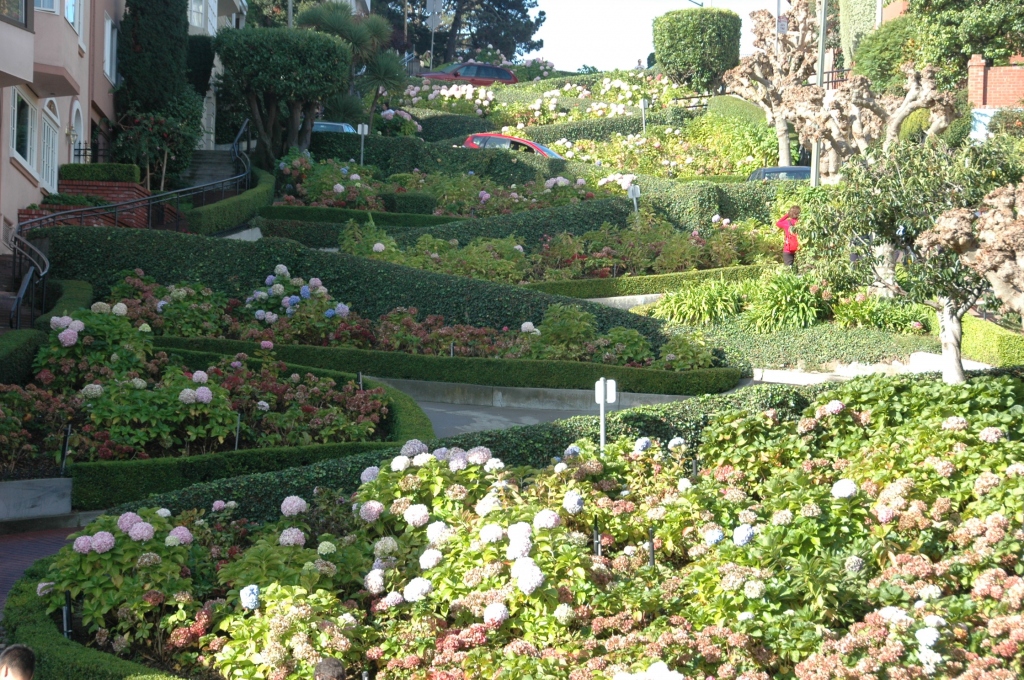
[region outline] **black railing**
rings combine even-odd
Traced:
[[[839,70],[825,71],[823,75],[823,85],[826,90],[836,89],[844,82],[846,81],[850,72],[850,69],[837,69]]]
[[[109,147],[85,147],[79,146],[74,149],[73,157],[75,163],[101,163],[110,162],[111,156]]]
[[[50,268],[50,264],[44,253],[10,227],[5,227],[3,237],[4,241],[12,251],[14,280],[21,278],[21,282],[10,311],[9,320],[9,328],[20,329],[23,309],[27,299],[30,318],[30,323],[34,322],[37,309],[41,312],[46,310],[46,297],[47,279]],[[35,305],[38,299],[40,305]]]
[[[110,205],[80,208],[54,213],[18,224],[17,237],[24,237],[30,230],[59,225],[102,226],[119,226],[180,231],[187,230],[187,221],[182,211],[203,206],[250,189],[251,163],[246,152],[241,149],[242,136],[248,134],[248,118],[241,127],[232,144],[232,158],[237,174],[226,179]],[[252,142],[247,136],[246,149],[250,148]]]

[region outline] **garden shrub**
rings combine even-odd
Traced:
[[[967,313],[962,320],[962,353],[967,358],[989,364],[996,367],[1019,366],[1024,365],[1024,336],[994,323],[974,316]]]
[[[108,200],[98,196],[90,195],[72,194],[55,192],[48,194],[41,201],[41,205],[74,206],[102,206],[110,204]]]
[[[519,359],[497,359],[470,357],[451,357],[356,349],[347,347],[324,347],[279,344],[275,349],[278,358],[295,364],[330,370],[357,371],[378,378],[408,379],[512,387],[563,389],[588,389],[602,376],[617,379],[620,391],[662,394],[702,394],[722,392],[735,386],[740,376],[740,370],[731,368],[711,368],[689,372],[681,372],[634,368],[587,362]],[[244,351],[253,347],[251,342],[216,339],[187,339],[164,336],[155,339],[156,347],[167,350],[189,349],[223,354]]]
[[[47,342],[47,335],[39,330],[27,329],[12,330],[0,336],[0,384],[11,384],[22,385],[27,383],[34,375],[32,366],[37,350]]]
[[[239,503],[238,514],[255,520],[270,521],[279,517],[281,500],[288,495],[311,497],[315,485],[353,491],[359,484],[359,476],[364,468],[396,454],[398,448],[387,451],[376,451],[333,459],[308,466],[207,482],[120,506],[117,511],[135,510],[144,506],[166,507],[175,512],[194,507],[207,507],[215,499],[235,498]],[[821,390],[821,386],[796,388],[778,385],[762,385],[723,395],[709,395],[667,404],[613,411],[607,414],[607,435],[610,441],[620,437],[651,436],[667,441],[676,436],[684,438],[692,450],[700,442],[703,429],[715,415],[739,408],[759,410],[775,408],[783,419],[791,417],[807,407],[809,396]],[[561,451],[582,437],[592,439],[598,436],[600,419],[596,416],[578,416],[555,422],[459,435],[429,442],[432,448],[488,446],[509,466],[548,464],[553,452]]]
[[[346,223],[350,220],[365,222],[372,218],[378,226],[421,227],[454,223],[466,218],[459,217],[357,210],[351,210],[340,208],[272,205],[261,208],[259,212],[260,217],[270,220],[285,220],[293,222],[320,222],[338,224]]]
[[[721,95],[709,98],[708,102],[707,111],[724,117],[738,118],[752,124],[766,123],[765,112],[757,105],[746,101],[735,95]]]
[[[577,280],[541,282],[526,284],[530,288],[551,294],[575,298],[598,298],[665,293],[690,287],[706,281],[738,281],[758,278],[772,265],[752,265],[644,276],[629,276],[601,279],[581,279]]]
[[[717,85],[725,72],[739,64],[739,49],[742,20],[735,12],[716,8],[693,8],[669,12],[654,19],[654,42],[658,65],[667,74],[674,79],[683,81],[699,91],[706,91]]]
[[[427,215],[432,215],[437,205],[437,200],[430,193],[409,191],[402,193],[381,193],[380,197],[388,213],[397,213]]]
[[[702,325],[717,322],[736,315],[742,310],[742,300],[738,288],[723,280],[710,279],[693,286],[669,293],[659,302],[654,313],[655,317],[686,325]]]
[[[538,320],[550,303],[575,303],[594,313],[599,332],[618,326],[638,329],[656,348],[663,341],[660,322],[616,310],[520,288],[417,270],[356,257],[315,251],[285,239],[262,239],[253,243],[152,230],[127,230],[114,228],[61,226],[33,232],[33,238],[46,240],[54,276],[85,279],[92,284],[98,297],[106,298],[112,285],[119,283],[119,271],[140,268],[161,282],[202,281],[213,289],[242,299],[251,293],[252,281],[259,281],[282,262],[295,273],[317,273],[336,299],[343,300],[364,316],[373,318],[399,307],[415,307],[425,314],[440,314],[450,322],[500,328],[504,326],[517,327],[527,320]]]
[[[274,177],[270,174],[254,167],[253,173],[257,185],[242,193],[199,208],[184,211],[184,216],[190,232],[209,236],[235,228],[245,223],[256,215],[260,208],[267,206],[272,202],[274,193]]]
[[[69,315],[75,310],[86,309],[91,305],[94,299],[92,286],[88,282],[71,280],[59,281],[52,280],[48,282],[47,299],[51,301],[46,312],[36,319],[33,325],[36,329],[49,333],[50,329],[49,317]]]
[[[889,94],[903,95],[906,78],[901,69],[904,64],[915,61],[915,41],[919,31],[916,17],[911,14],[905,14],[882,24],[877,30],[869,32],[861,38],[854,54],[853,71],[871,80],[873,88],[877,91]]]
[[[407,107],[407,111],[419,122],[422,128],[420,135],[426,142],[437,142],[444,139],[453,138],[459,138],[459,144],[469,135],[492,130],[494,126],[486,120],[477,116],[463,115],[425,108]]]
[[[130,164],[106,163],[93,163],[60,165],[58,172],[58,180],[141,183],[141,170],[138,165]]]

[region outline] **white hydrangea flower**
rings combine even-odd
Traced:
[[[428,549],[423,552],[419,559],[420,568],[424,570],[430,569],[436,567],[442,561],[443,557],[442,553],[435,549]]]
[[[504,536],[504,530],[500,525],[493,523],[482,526],[479,532],[480,541],[485,544],[489,544],[496,543],[502,540]]]
[[[378,595],[383,593],[385,589],[384,575],[384,571],[380,569],[373,569],[368,573],[364,579],[364,586],[368,592],[374,595]]]
[[[113,315],[122,317],[127,315],[128,311],[127,307],[124,303],[118,302],[110,309]]]
[[[391,470],[395,472],[402,472],[409,468],[411,461],[409,457],[403,455],[399,455],[392,460],[390,466]]]
[[[936,628],[930,627],[925,627],[915,632],[915,637],[920,645],[927,648],[932,648],[938,641],[940,637],[940,633]]]
[[[157,515],[163,518],[171,517],[172,514],[170,510],[165,508],[161,508],[157,510]]]
[[[432,454],[428,453],[420,453],[415,456],[412,460],[413,466],[418,467],[422,467],[436,460],[436,459]]]
[[[430,581],[421,577],[415,577],[406,586],[403,592],[404,599],[409,602],[417,602],[426,598],[432,591],[432,585]]]
[[[398,548],[398,544],[395,538],[388,536],[379,539],[374,546],[374,553],[376,557],[382,557],[393,554]]]
[[[507,606],[503,603],[499,602],[495,602],[485,607],[483,615],[484,623],[490,626],[495,627],[499,626],[508,620],[510,613]]]
[[[831,493],[834,498],[839,499],[846,499],[855,495],[858,491],[858,486],[853,480],[847,479],[840,479],[832,486]]]
[[[426,535],[429,542],[434,545],[441,545],[450,538],[453,532],[444,521],[435,521],[427,526],[426,531]]]
[[[492,473],[504,469],[505,465],[500,459],[496,458],[491,458],[484,464],[484,468],[485,472]]]

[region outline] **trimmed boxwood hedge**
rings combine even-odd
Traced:
[[[51,281],[48,287],[47,294],[48,300],[53,300],[52,306],[33,323],[34,327],[48,333],[50,329],[49,321],[52,316],[60,316],[67,315],[76,310],[88,308],[94,300],[92,287],[88,282],[70,280],[68,281]]]
[[[527,284],[527,287],[548,293],[577,298],[597,298],[664,293],[678,290],[710,280],[737,281],[757,278],[772,265],[750,265],[656,275],[543,282]]]
[[[560,233],[580,235],[596,229],[606,222],[619,227],[626,227],[633,203],[626,199],[601,199],[551,208],[525,211],[511,214],[399,231],[391,234],[402,248],[413,246],[421,236],[427,234],[444,240],[457,239],[463,246],[476,238],[502,238],[514,235],[522,240],[522,244],[529,253],[540,250],[544,236],[554,236]]]
[[[310,496],[316,486],[326,486],[348,492],[358,488],[360,474],[365,468],[397,455],[399,450],[395,449],[363,453],[272,473],[263,473],[208,482],[120,506],[114,512],[136,510],[140,507],[166,507],[174,512],[197,507],[206,507],[215,499],[234,500],[239,503],[238,515],[261,521],[273,521],[279,518],[281,501],[288,495]],[[811,397],[828,386],[793,387],[773,385],[751,387],[740,391],[612,412],[607,415],[607,434],[609,438],[649,436],[666,441],[678,435],[687,440],[690,452],[696,450],[703,429],[715,414],[738,408],[763,409],[776,408],[783,419],[794,416],[805,409]],[[509,466],[546,466],[569,445],[582,438],[596,440],[599,435],[599,418],[595,416],[578,416],[556,422],[460,435],[428,442],[432,448],[441,446],[469,448],[479,445],[487,446]]]
[[[97,163],[78,164],[62,164],[58,170],[58,180],[64,180],[118,182],[141,183],[141,171],[138,165],[131,164]]]
[[[47,335],[43,331],[32,329],[23,329],[10,331],[0,336],[0,384],[15,384],[22,385],[28,382],[33,376],[32,365],[38,349],[47,341]]]
[[[388,213],[403,213],[421,215],[432,215],[437,205],[437,201],[431,194],[424,192],[404,192],[400,193],[384,193],[378,194]]]
[[[105,509],[123,503],[144,498],[150,494],[168,492],[195,484],[245,474],[274,471],[369,451],[388,449],[413,438],[428,439],[434,435],[430,420],[413,399],[398,390],[372,380],[363,380],[367,388],[383,387],[392,403],[387,442],[350,442],[303,446],[257,448],[185,457],[154,458],[141,460],[72,463],[69,467],[69,473],[73,480],[72,505],[79,510]],[[224,354],[160,347],[194,367],[214,364]],[[355,374],[289,363],[288,370],[332,379],[340,384],[356,378]]]
[[[252,169],[257,181],[255,186],[242,193],[211,204],[183,212],[190,232],[197,234],[211,235],[230,230],[242,225],[256,215],[259,209],[270,204],[273,200],[275,179],[271,174],[258,169]]]
[[[263,237],[292,239],[308,247],[320,249],[338,248],[340,235],[346,227],[346,222],[335,222],[280,219],[272,219],[257,217],[252,221],[251,226],[259,228]],[[407,226],[412,226],[419,231],[419,225],[390,225],[381,223],[392,220],[377,220],[376,215],[387,216],[391,213],[375,213],[374,221],[377,226],[384,226],[392,233],[398,233]],[[412,218],[430,217],[435,220],[441,219],[445,225],[458,224],[448,221],[452,218],[438,218],[433,216],[411,215]],[[330,207],[323,210],[335,210]],[[310,208],[315,211],[321,208]],[[365,223],[366,219],[358,221]],[[362,211],[350,211],[356,213]]]
[[[693,395],[722,392],[737,386],[741,370],[734,368],[716,368],[679,372],[624,367],[585,362],[512,359],[495,359],[423,355],[349,348],[281,344],[274,349],[279,359],[293,363],[319,368],[352,372],[357,371],[379,378],[409,379],[508,387],[567,389],[590,389],[599,377],[615,378],[620,392],[684,395]],[[251,351],[253,343],[244,341],[213,339],[197,339],[163,336],[154,339],[155,346],[165,350],[186,349],[223,354]]]
[[[141,268],[161,282],[200,281],[228,295],[244,298],[281,262],[298,275],[320,277],[334,297],[351,305],[360,314],[373,319],[398,307],[415,307],[423,314],[441,314],[448,322],[494,327],[517,327],[525,321],[540,322],[549,304],[574,304],[594,314],[597,330],[603,333],[616,326],[633,328],[647,337],[656,349],[664,342],[661,321],[569,298],[553,296],[528,289],[462,277],[432,273],[370,259],[313,250],[291,240],[266,238],[251,242],[229,239],[219,239],[155,230],[131,230],[103,227],[60,226],[32,231],[32,235],[47,250],[55,276],[90,281],[98,298],[107,297],[120,269]]]
[[[434,142],[449,138],[460,138],[464,140],[468,135],[494,130],[494,126],[485,119],[475,116],[464,115],[424,108],[412,107],[406,109],[420,124],[422,128],[420,135],[425,141]]]
[[[421,227],[444,224],[460,221],[466,218],[421,214],[399,213],[353,210],[338,208],[272,205],[261,208],[259,212],[260,217],[268,219],[308,222],[343,223],[354,220],[360,223],[368,222],[371,216],[377,226]]]
[[[997,367],[1016,366],[1024,365],[1024,335],[1002,327],[992,322],[967,314],[962,319],[962,352],[965,357]]]

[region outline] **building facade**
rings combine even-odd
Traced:
[[[189,31],[191,35],[204,35],[215,36],[219,30],[244,27],[248,8],[246,0],[189,0]],[[197,146],[199,150],[211,150],[215,149],[216,109],[216,90],[213,84],[223,71],[219,58],[215,58],[210,87],[204,97],[203,134]]]

